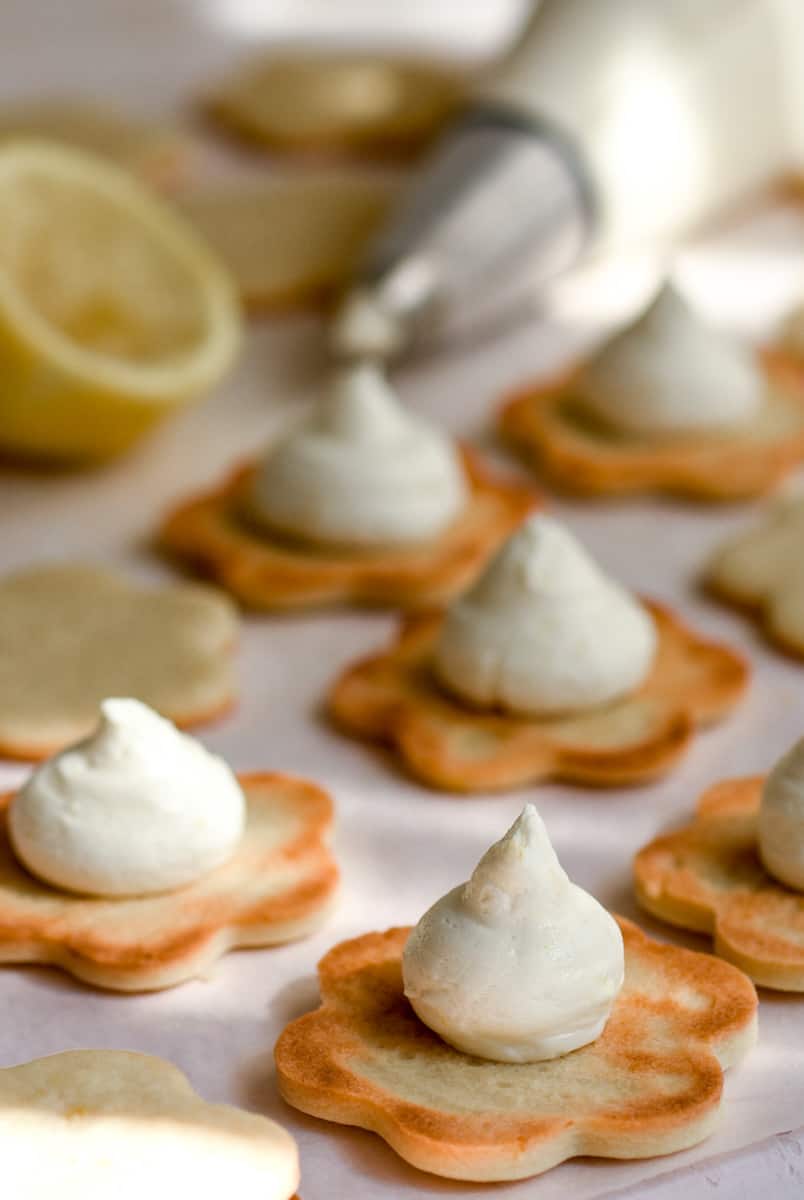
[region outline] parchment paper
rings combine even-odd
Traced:
[[[275,1087],[271,1048],[284,1023],[316,1003],[315,962],[335,940],[373,928],[414,921],[437,896],[466,877],[483,850],[507,828],[526,798],[537,802],[568,873],[613,909],[636,917],[629,884],[631,855],[645,840],[688,814],[700,789],[721,777],[765,770],[804,730],[804,669],[767,648],[748,621],[703,599],[695,590],[696,575],[711,546],[750,518],[751,506],[710,509],[643,500],[604,504],[556,504],[554,509],[622,581],[674,604],[699,627],[746,650],[756,671],[748,699],[725,724],[699,737],[678,771],[657,786],[626,791],[587,792],[564,786],[467,799],[430,793],[398,774],[385,756],[330,732],[320,715],[321,694],[343,664],[385,642],[395,622],[387,616],[343,613],[286,619],[247,619],[238,653],[242,698],[238,713],[202,736],[237,768],[273,767],[310,776],[334,791],[338,818],[336,848],[345,876],[340,909],[321,934],[293,946],[228,955],[207,979],[144,998],[104,995],[49,969],[0,969],[0,1064],[7,1065],[74,1046],[117,1047],[157,1053],[177,1062],[207,1099],[233,1102],[273,1116],[294,1131],[302,1151],[304,1200],[385,1200],[446,1195],[487,1196],[490,1190],[442,1182],[407,1167],[377,1136],[304,1118],[281,1103]],[[147,542],[164,508],[254,450],[321,385],[323,361],[319,323],[301,319],[253,327],[239,369],[209,402],[173,421],[124,461],[83,475],[0,470],[0,569],[56,558],[96,559],[125,564],[141,577],[168,578],[171,572],[150,554]],[[406,403],[483,443],[499,392],[576,355],[599,331],[599,313],[623,313],[655,280],[654,263],[637,260],[565,283],[553,298],[552,315],[531,320],[490,342],[409,364],[397,376]],[[562,1166],[536,1181],[492,1189],[496,1197],[537,1195],[543,1200],[592,1200],[665,1173],[675,1173],[661,1197],[689,1192],[689,1168],[801,1125],[804,1114],[804,998],[762,994],[760,1046],[727,1080],[720,1131],[699,1148],[669,1159],[623,1164],[587,1161]],[[779,209],[706,244],[680,261],[679,276],[705,310],[760,334],[802,285],[804,224],[794,212]],[[181,45],[176,31],[148,63],[100,62],[101,89],[112,90],[122,77],[131,95],[144,93],[145,74],[171,95],[192,71],[172,75],[171,56]],[[59,66],[55,53],[46,60],[67,81],[77,75],[82,58],[71,51]],[[198,41],[196,75],[218,60],[209,34]],[[93,46],[91,15],[115,8],[82,3],[70,11],[83,14],[88,48]],[[36,45],[34,22],[16,5],[22,48]],[[1,765],[0,787],[12,787],[26,775],[24,766]],[[656,935],[706,949],[705,940],[678,936],[639,916]],[[743,1160],[762,1174],[769,1152],[765,1146]],[[796,1168],[802,1141],[793,1136],[789,1158]],[[130,53],[144,48],[132,33]]]

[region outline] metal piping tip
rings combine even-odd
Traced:
[[[368,287],[358,287],[347,294],[336,311],[329,333],[329,349],[336,359],[348,362],[367,359],[384,361],[395,357],[406,349],[409,339],[404,321],[382,305],[381,296]]]
[[[565,139],[542,121],[503,109],[486,107],[472,110],[444,134],[385,226],[370,245],[351,288],[337,312],[330,336],[330,346],[338,358],[393,358],[414,344],[478,331],[576,260],[589,234],[592,221],[589,189],[576,155]]]
[[[414,339],[424,317],[431,312],[436,301],[437,274],[425,257],[413,256],[397,263],[388,272],[373,280],[366,280],[355,285],[346,295],[336,311],[330,332],[330,348],[336,357],[349,360],[359,358],[390,360],[405,351]]]

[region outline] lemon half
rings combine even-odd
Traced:
[[[88,154],[45,142],[21,139],[0,147],[0,446],[16,451],[71,458],[99,458],[121,451],[176,406],[199,396],[216,383],[232,362],[240,340],[240,316],[234,287],[224,268],[190,227],[124,172]]]

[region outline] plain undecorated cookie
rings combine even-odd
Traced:
[[[100,701],[117,695],[139,699],[181,726],[193,726],[225,713],[235,701],[233,652],[238,630],[237,611],[226,596],[212,588],[194,584],[143,586],[114,571],[94,566],[73,564],[36,567],[0,578],[0,756],[41,760],[88,735],[97,724]]]
[[[223,1195],[237,1196],[238,1200],[289,1200],[299,1181],[298,1153],[293,1139],[282,1127],[265,1117],[228,1106],[207,1104],[193,1089],[185,1076],[173,1064],[152,1056],[115,1050],[72,1050],[0,1070],[0,1155],[3,1195],[20,1200],[128,1200],[173,1193],[178,1187],[196,1200],[216,1200]]]
[[[782,648],[796,655],[804,655],[804,496],[787,497],[773,505],[755,525],[732,538],[716,551],[706,569],[705,581],[710,590],[726,601],[756,612],[769,637]]]
[[[320,304],[332,298],[350,278],[367,243],[388,208],[393,189],[387,184],[375,179],[334,174],[329,176],[319,174],[309,177],[208,188],[176,198],[180,209],[228,267],[247,310],[255,312],[277,311]]]

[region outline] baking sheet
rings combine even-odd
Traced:
[[[306,774],[333,790],[337,806],[336,850],[345,876],[340,906],[324,931],[287,948],[230,954],[203,980],[147,997],[103,995],[51,969],[1,969],[0,974],[0,1065],[81,1046],[127,1048],[163,1055],[183,1068],[206,1099],[228,1101],[266,1113],[289,1127],[300,1142],[305,1200],[489,1195],[489,1189],[440,1181],[409,1168],[374,1135],[308,1119],[283,1105],[275,1088],[271,1048],[284,1023],[316,1003],[315,962],[334,941],[370,929],[415,920],[434,899],[467,875],[484,849],[508,827],[526,798],[536,800],[569,875],[611,907],[635,918],[657,935],[705,949],[705,940],[673,934],[635,912],[628,874],[633,852],[657,832],[688,814],[700,790],[720,777],[765,770],[804,730],[803,669],[767,648],[749,623],[707,601],[694,590],[697,572],[710,547],[749,517],[751,506],[709,510],[655,501],[626,501],[610,505],[556,504],[554,509],[622,581],[674,604],[700,628],[745,649],[756,665],[749,697],[731,720],[699,738],[680,769],[658,786],[622,792],[587,792],[564,786],[465,799],[434,794],[399,775],[384,756],[330,732],[320,715],[321,696],[339,667],[386,641],[394,625],[391,617],[348,613],[247,621],[238,653],[242,701],[237,714],[202,736],[239,769],[267,767]],[[0,569],[56,558],[95,559],[123,564],[145,579],[170,577],[147,546],[161,512],[190,489],[216,479],[235,459],[252,452],[313,394],[322,377],[321,330],[316,321],[301,319],[253,327],[239,369],[209,402],[173,421],[125,461],[89,474],[47,474],[0,468]],[[589,272],[557,289],[550,318],[532,320],[495,341],[407,366],[397,377],[406,402],[460,433],[485,441],[495,395],[537,371],[548,371],[577,354],[598,332],[597,317],[634,302],[655,280],[654,263],[634,260],[610,272]],[[686,1168],[707,1163],[698,1177],[720,1178],[717,1157],[800,1125],[804,1114],[804,999],[762,994],[759,1045],[743,1066],[728,1075],[720,1131],[700,1147],[672,1158],[627,1164],[585,1161],[564,1165],[537,1180],[494,1189],[495,1197],[537,1195],[544,1200],[591,1200],[666,1173],[673,1196],[690,1187]],[[705,309],[760,334],[804,283],[804,223],[794,211],[772,211],[683,257],[678,274]],[[86,50],[62,54],[58,29],[49,31],[43,69],[65,82],[99,61],[100,89],[157,93],[160,79],[167,99],[218,60],[218,43],[199,36],[194,64],[173,69],[181,44],[176,3],[164,5],[159,53],[128,71],[98,56],[91,5],[82,0]],[[1,765],[0,787],[12,787],[25,777],[25,767]],[[766,1146],[740,1160],[762,1172]],[[785,1143],[791,1163],[802,1151],[795,1136]],[[140,57],[147,46],[131,34],[132,48]],[[31,16],[26,46],[37,45]]]

